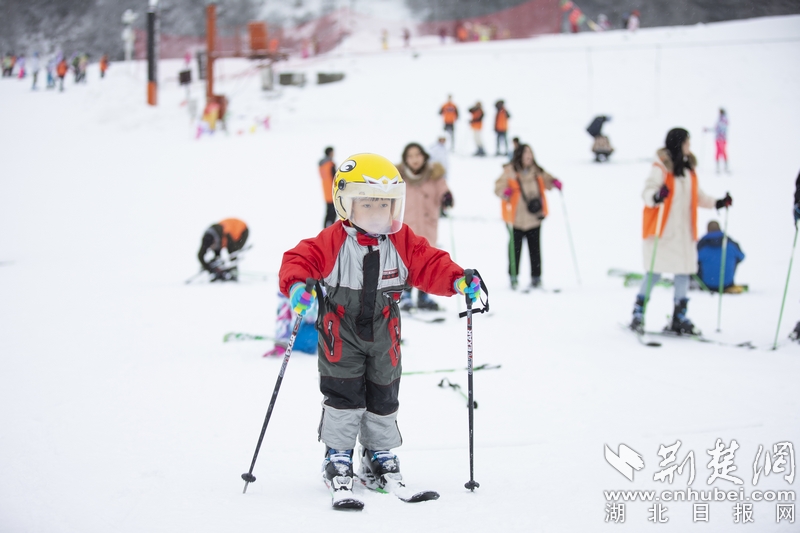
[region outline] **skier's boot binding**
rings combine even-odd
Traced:
[[[388,481],[402,483],[402,478],[399,467],[399,460],[395,454],[388,450],[380,451],[372,451],[364,448],[362,452],[362,476],[366,485],[370,488],[381,488],[385,487]]]
[[[434,301],[424,292],[420,291],[418,295],[417,306],[420,310],[439,311],[439,305]]]
[[[645,301],[643,296],[637,295],[636,301],[634,307],[632,320],[630,325],[630,329],[641,335],[644,333],[644,314],[643,316],[644,309],[644,305]]]
[[[410,311],[414,307],[412,299],[410,290],[404,290],[401,297],[399,304],[400,309],[404,311]]]
[[[686,316],[688,299],[684,298],[676,302],[673,314],[670,330],[680,335],[700,335],[701,333]]]
[[[329,448],[323,463],[323,475],[325,476],[326,484],[335,491],[342,490],[353,490],[353,473],[352,460],[353,450],[338,450]]]

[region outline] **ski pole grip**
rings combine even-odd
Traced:
[[[468,287],[472,283],[474,272],[472,269],[465,269],[464,272],[465,281]],[[468,309],[471,309],[472,305],[472,301],[469,296],[470,295],[465,295],[466,299],[466,304]]]
[[[316,280],[310,277],[306,279],[305,291],[311,294],[314,289],[314,287],[316,284]]]

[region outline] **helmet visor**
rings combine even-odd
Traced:
[[[401,183],[394,186],[391,191],[376,195],[376,188],[367,184],[350,183],[339,195],[339,201],[350,222],[368,233],[376,235],[396,233],[402,227],[404,212],[405,184]]]

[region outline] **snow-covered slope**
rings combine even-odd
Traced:
[[[697,473],[692,489],[739,490],[725,479],[708,486],[710,455],[717,439],[740,444],[734,460],[745,490],[797,490],[774,473],[753,484],[753,462],[759,447],[787,440],[800,445],[800,347],[785,340],[800,315],[796,275],[789,288],[779,351],[771,351],[794,234],[791,209],[800,134],[800,16],[703,26],[442,46],[434,39],[419,39],[412,50],[379,51],[379,27],[366,27],[337,53],[281,66],[283,71],[346,72],[343,83],[282,88],[276,97],[261,94],[257,75],[245,61],[221,61],[219,91],[231,97],[231,134],[195,139],[182,89],[175,84],[179,62],[162,62],[159,107],[145,107],[145,66],[114,64],[104,81],[91,69],[87,86],[68,84],[65,92],[30,91],[28,81],[1,79],[0,276],[0,527],[3,532],[123,532],[314,531],[342,527],[383,531],[596,531],[605,525],[606,489],[686,489],[686,472],[667,487],[652,479],[660,467],[659,447],[680,440],[679,461],[693,450]],[[397,450],[408,482],[442,492],[439,501],[411,506],[385,495],[363,494],[368,506],[361,515],[333,513],[318,471],[324,452],[315,435],[320,413],[315,357],[293,354],[247,495],[240,494],[281,361],[261,358],[269,343],[222,343],[226,331],[272,333],[281,253],[320,228],[324,212],[316,165],[326,145],[334,145],[339,163],[351,152],[374,151],[396,160],[410,140],[429,145],[442,130],[437,110],[450,92],[463,112],[478,99],[488,108],[503,97],[512,115],[510,134],[532,144],[539,163],[564,182],[563,202],[555,193],[542,233],[544,282],[561,293],[512,293],[506,276],[507,236],[492,189],[503,159],[476,159],[466,119],[459,121],[449,180],[456,202],[452,217],[440,222],[440,243],[462,266],[480,269],[491,291],[492,315],[475,317],[475,362],[502,364],[502,369],[475,373],[475,477],[482,487],[468,493],[467,410],[459,395],[436,386],[443,376],[466,387],[466,372],[403,377],[399,421],[405,444]],[[748,255],[736,277],[752,291],[723,299],[722,332],[716,334],[717,297],[693,293],[689,315],[710,337],[728,342],[753,341],[757,351],[665,339],[662,349],[645,348],[618,326],[629,319],[635,292],[605,274],[612,267],[641,271],[641,186],[668,128],[689,128],[704,191],[734,197],[728,229]],[[268,274],[267,281],[235,285],[183,284],[197,268],[195,254],[205,227],[230,215],[248,221],[254,246],[242,268]],[[403,322],[405,371],[464,367],[467,335],[457,299],[440,299],[451,315],[442,325]],[[735,502],[712,502],[708,524],[694,526],[689,502],[668,503],[666,531],[730,531]],[[593,164],[585,125],[598,112],[614,116],[606,131],[617,149],[610,165]],[[731,175],[714,175],[711,127],[720,105],[729,112]],[[646,466],[629,482],[605,462],[604,444],[616,452],[621,442],[641,453]],[[754,502],[755,531],[788,531],[794,526],[776,523],[776,502]],[[656,289],[648,319],[654,329],[671,310],[671,291]],[[627,503],[624,530],[648,528],[648,503]],[[582,284],[578,284],[568,243],[567,221],[572,229]],[[267,115],[272,128],[248,131]],[[702,211],[699,227],[719,214]],[[485,130],[484,141],[493,154],[493,134]]]

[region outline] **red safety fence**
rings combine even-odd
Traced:
[[[459,41],[468,41],[523,38],[560,32],[562,14],[557,0],[530,0],[517,6],[479,17],[467,18],[459,20],[420,23],[416,25],[417,35],[447,35]],[[353,11],[343,8],[288,30],[272,27],[267,30],[271,48],[278,46],[280,51],[305,57],[333,50],[358,25],[381,25],[379,21]],[[247,27],[237,28],[220,28],[217,37],[217,57],[250,57],[251,53]],[[193,55],[196,51],[205,49],[205,36],[180,36],[161,33],[159,37],[159,57],[163,59],[183,58],[187,52]],[[135,59],[145,59],[147,36],[144,30],[135,30]]]
[[[538,35],[560,33],[562,14],[557,0],[530,0],[522,4],[486,15],[478,17],[467,18],[455,21],[443,21],[423,23],[417,26],[420,35],[439,35],[444,34],[454,38],[458,41],[467,41],[528,38]]]

